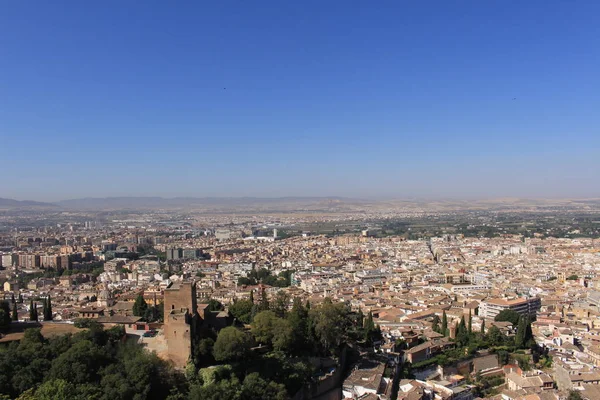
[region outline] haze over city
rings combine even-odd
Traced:
[[[0,141],[2,145],[2,197],[22,200],[53,201],[85,197],[130,196],[254,196],[258,197],[307,196],[465,198],[524,197],[599,197],[600,189],[593,183],[599,172],[600,53],[599,3],[470,1],[412,4],[392,1],[358,5],[345,2],[181,3],[173,5],[155,1],[140,3],[14,2],[4,5],[0,17],[0,72]]]
[[[328,1],[30,1],[3,2],[0,15],[0,400],[600,400],[600,90],[600,1],[526,0]]]

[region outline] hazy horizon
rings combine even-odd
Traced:
[[[524,3],[484,2],[409,4],[394,2],[354,5],[342,2],[206,4],[202,3],[169,4],[153,1],[140,4],[109,3],[9,3],[0,15],[0,65],[4,78],[0,86],[0,135],[2,174],[0,197],[23,200],[52,201],[90,197],[143,196],[182,197],[275,197],[320,196],[408,198],[599,198],[600,148],[600,50],[598,46],[600,3],[528,2]]]
[[[580,197],[569,197],[565,196],[547,197],[535,197],[505,196],[491,197],[479,196],[467,197],[445,196],[436,197],[414,196],[361,196],[363,197],[351,196],[325,195],[319,196],[204,196],[200,195],[192,196],[154,196],[150,195],[146,196],[123,195],[121,196],[87,196],[49,200],[43,200],[35,198],[16,198],[0,197],[0,199],[8,200],[40,202],[53,204],[57,203],[84,200],[104,200],[127,199],[160,199],[164,200],[187,199],[229,199],[233,200],[254,199],[263,200],[304,199],[337,199],[351,201],[364,201],[383,202],[387,201],[424,202],[448,201],[467,202],[471,201],[475,202],[496,201],[528,200],[535,201],[562,201],[573,200],[577,201],[596,200],[600,200],[600,196]]]

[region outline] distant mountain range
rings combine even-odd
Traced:
[[[199,209],[220,212],[245,210],[251,212],[306,211],[359,212],[368,208],[399,209],[455,210],[476,209],[534,209],[540,207],[598,208],[600,204],[600,199],[541,199],[509,198],[469,200],[447,199],[410,199],[366,200],[333,196],[329,197],[282,197],[272,198],[250,197],[177,197],[173,198],[155,197],[121,197],[87,198],[64,200],[52,203],[25,200],[21,201],[10,199],[0,198],[0,208],[6,209],[17,208],[49,208],[73,210],[163,209]]]
[[[57,207],[57,205],[50,203],[41,202],[33,201],[26,200],[22,201],[12,199],[0,198],[0,208],[11,208],[34,207]]]
[[[294,204],[298,205],[319,203],[326,204],[335,204],[347,200],[340,197],[291,197],[269,198],[247,197],[207,197],[203,198],[191,197],[177,197],[173,198],[153,197],[109,197],[105,198],[88,198],[65,200],[55,203],[63,208],[85,209],[148,208],[212,207],[234,207],[280,205],[285,204],[290,205]]]

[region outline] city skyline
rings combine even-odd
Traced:
[[[44,201],[92,197],[134,196],[257,197],[303,196],[465,198],[527,197],[600,198],[600,190],[591,184],[600,171],[597,155],[600,150],[599,118],[600,52],[596,42],[600,32],[594,17],[600,10],[598,3],[573,4],[535,1],[524,4],[465,2],[457,4],[406,5],[389,2],[361,7],[339,2],[290,4],[183,4],[175,8],[155,1],[139,5],[40,4],[24,3],[6,5],[0,18],[0,47],[7,56],[0,58],[0,68],[6,78],[0,85],[0,142],[3,148],[3,186],[0,197]]]

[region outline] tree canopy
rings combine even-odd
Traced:
[[[136,344],[121,343],[124,332],[123,328],[119,327],[103,330],[101,326],[91,324],[89,328],[72,335],[65,335],[47,339],[42,336],[39,329],[33,328],[25,330],[24,336],[20,342],[11,343],[5,351],[0,352],[0,398],[4,395],[14,399],[20,396],[35,399],[76,399],[85,400],[166,399],[170,394],[172,389],[184,391],[185,389],[177,373],[165,362]]]
[[[142,294],[139,294],[136,298],[135,302],[132,309],[134,316],[138,316],[141,317],[145,316],[146,312],[148,309],[148,305],[144,299]]]
[[[234,327],[226,327],[219,332],[217,339],[214,345],[213,354],[217,361],[239,361],[248,355],[252,344],[251,338],[245,333]]]
[[[495,321],[500,322],[504,321],[509,322],[514,326],[517,326],[521,317],[521,315],[515,311],[514,310],[506,309],[498,313],[494,319]]]

